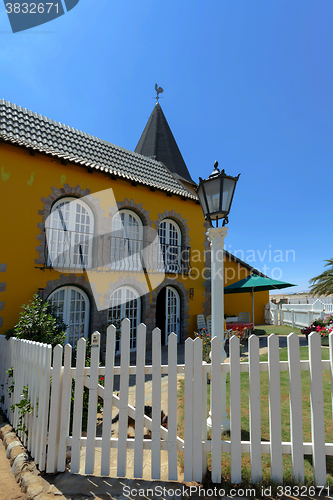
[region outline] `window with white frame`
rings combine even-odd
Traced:
[[[121,333],[121,323],[123,319],[128,318],[130,321],[130,350],[136,350],[137,327],[140,323],[141,311],[141,302],[139,294],[134,288],[127,286],[122,286],[115,290],[111,296],[109,304],[108,317],[108,323],[113,324],[116,328],[116,352],[120,351]]]
[[[143,244],[143,227],[142,222],[138,215],[134,212],[129,210],[121,210],[114,215],[112,222],[111,245],[111,268],[119,270],[131,270],[136,271],[142,269],[142,265],[141,260]]]
[[[159,224],[158,232],[160,248],[159,265],[160,270],[165,270],[165,272],[181,272],[181,232],[177,223],[170,219],[165,219]]]
[[[79,199],[69,197],[58,200],[52,207],[50,216],[46,228],[48,252],[48,264],[56,268],[92,268],[92,248],[94,229],[94,219],[92,211],[88,205]]]
[[[80,288],[72,286],[64,286],[56,290],[49,295],[48,300],[50,302],[58,307],[58,314],[63,320],[67,326],[67,342],[74,346],[81,337],[87,337],[89,328],[89,317],[90,303],[87,294]]]

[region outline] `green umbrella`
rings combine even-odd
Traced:
[[[243,279],[232,284],[224,288],[224,294],[239,293],[245,293],[252,292],[252,320],[254,325],[254,292],[286,288],[293,286],[297,286],[292,284],[280,281],[257,275],[253,274]]]

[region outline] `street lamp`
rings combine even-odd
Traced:
[[[228,230],[225,224],[228,223],[228,218],[237,182],[239,178],[240,174],[236,177],[227,176],[223,169],[221,173],[218,168],[218,161],[214,162],[214,170],[207,180],[199,179],[199,184],[197,192],[202,209],[206,220],[210,221],[211,227],[207,230],[207,235],[211,248],[211,298],[212,304],[211,308],[212,318],[212,337],[217,336],[221,342],[221,363],[226,359],[226,354],[224,348],[224,276],[223,272],[224,246],[224,239]],[[222,411],[221,430],[225,431],[230,429],[230,423],[226,409],[226,373],[221,373]],[[212,427],[211,411],[207,421],[208,427]],[[222,227],[218,227],[218,219],[223,219]],[[214,228],[211,221],[216,220],[216,227]]]
[[[212,226],[212,219],[216,221],[218,227],[218,220],[223,218],[223,226],[228,223],[228,218],[237,182],[239,178],[240,174],[236,177],[226,175],[224,169],[220,172],[218,168],[218,162],[215,160],[213,173],[208,177],[210,178],[204,180],[199,177],[199,185],[197,192],[202,209],[206,220],[209,220]]]

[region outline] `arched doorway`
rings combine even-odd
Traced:
[[[161,331],[161,337],[162,345],[168,345],[168,335],[173,332],[177,334],[177,339],[180,343],[180,298],[179,294],[175,288],[170,286],[165,286],[159,293],[157,297],[156,308],[156,325]]]

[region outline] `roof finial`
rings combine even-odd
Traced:
[[[156,103],[157,105],[158,101],[161,97],[159,95],[160,93],[164,93],[162,92],[164,91],[162,87],[158,87],[158,84],[155,84],[155,90],[157,94],[156,99]]]

